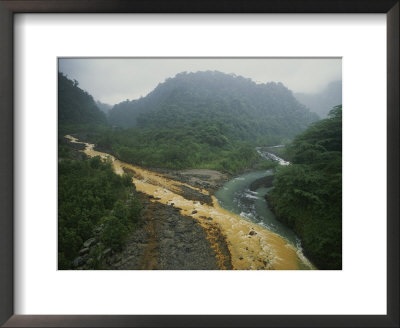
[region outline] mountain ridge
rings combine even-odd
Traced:
[[[63,126],[67,125],[86,124],[106,124],[107,120],[105,115],[98,107],[92,96],[88,93],[80,88],[77,80],[70,80],[67,76],[60,72],[58,74],[58,123]]]
[[[241,122],[245,121],[250,123],[250,128],[255,129],[256,134],[261,135],[265,132],[283,137],[291,137],[303,130],[312,122],[319,118],[296,100],[292,92],[281,83],[270,82],[263,84],[258,84],[247,78],[215,71],[202,71],[194,73],[180,73],[160,84],[145,97],[131,101],[127,100],[115,105],[109,113],[109,119],[111,124],[125,128],[134,127],[146,127],[158,125],[163,126],[180,123],[178,122],[168,122],[167,117],[163,117],[163,111],[178,115],[183,124],[191,124],[195,119],[216,120],[223,121],[232,127],[243,129]]]

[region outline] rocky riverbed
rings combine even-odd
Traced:
[[[182,171],[152,170],[121,161],[111,155],[94,149],[95,145],[81,142],[72,136],[66,136],[71,142],[85,144],[84,153],[91,157],[98,156],[110,162],[115,172],[121,175],[125,172],[131,173],[137,192],[143,193],[141,197],[144,205],[140,221],[133,233],[129,237],[125,247],[118,255],[109,250],[102,250],[102,247],[92,246],[89,251],[83,248],[81,257],[97,255],[92,249],[100,249],[102,253],[95,257],[92,267],[101,259],[101,265],[93,268],[120,269],[219,269],[254,270],[262,269],[291,270],[299,269],[300,257],[296,248],[279,235],[226,209],[222,208],[213,194],[230,176],[212,170],[186,170]],[[238,176],[234,181],[244,179]],[[264,185],[271,181],[263,181]]]
[[[231,175],[214,170],[206,169],[196,169],[176,170],[162,169],[156,168],[158,169],[152,169],[153,171],[162,173],[162,174],[171,179],[188,184],[196,188],[206,189],[211,195],[222,186],[224,182],[228,180],[232,177]]]
[[[140,222],[128,239],[125,249],[120,253],[111,255],[105,262],[104,269],[115,269],[130,270],[134,269],[183,270],[189,269],[198,270],[232,269],[231,258],[225,237],[211,217],[207,218],[207,233],[202,225],[194,218],[190,216],[185,216],[180,213],[180,208],[174,207],[174,203],[166,204],[159,203],[157,197],[138,192],[139,197],[143,205]],[[210,205],[213,201],[210,195],[199,192],[197,188],[210,189],[216,189],[229,177],[217,171],[209,170],[186,170],[182,171],[162,170],[165,176],[179,182],[186,183],[186,185],[176,185],[178,194],[187,199]],[[213,246],[209,241],[212,234]],[[128,173],[135,174],[135,172],[124,170]],[[215,244],[217,244],[218,253],[216,250]]]
[[[133,270],[140,269],[149,270],[153,269],[164,270],[208,270],[221,269],[218,263],[215,250],[211,246],[203,227],[194,218],[184,216],[179,213],[179,209],[169,205],[162,204],[150,197],[142,193],[138,193],[140,199],[144,207],[141,214],[140,222],[132,234],[131,234],[123,251],[112,255],[105,260],[104,269]],[[215,233],[219,234],[219,248],[223,250],[224,258],[224,265],[226,269],[232,269],[230,255],[224,237],[217,228]]]
[[[207,223],[201,225],[197,219],[191,216],[182,215],[179,207],[174,206],[173,202],[166,204],[159,202],[158,198],[141,192],[136,192],[135,197],[139,198],[143,207],[141,213],[139,221],[128,238],[125,246],[121,252],[115,253],[110,249],[104,250],[100,253],[96,252],[100,245],[96,233],[89,239],[83,243],[79,256],[74,261],[74,269],[93,269],[93,261],[97,262],[96,269],[119,270],[203,270],[232,269],[232,261],[226,239],[218,225],[214,222],[212,217],[205,218]],[[175,189],[176,193],[187,199],[212,206],[212,199],[209,192],[203,193],[199,190],[206,190],[212,192],[230,177],[214,170],[187,170],[181,171],[158,169],[159,173],[177,182]],[[81,151],[85,148],[83,144],[68,142],[72,149],[73,157],[85,156]],[[124,168],[125,172],[136,176],[138,173],[131,169]]]

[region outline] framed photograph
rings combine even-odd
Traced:
[[[82,58],[60,57],[58,64],[58,270],[342,270],[342,265],[342,141],[342,58],[182,57]],[[296,187],[288,186],[286,179],[295,175]],[[281,210],[289,211],[283,217],[277,218]],[[292,148],[284,145],[293,137]],[[323,148],[314,145],[315,134],[319,143]],[[317,234],[320,242],[310,242]],[[104,169],[110,176],[102,178]],[[304,191],[297,197],[295,189]],[[318,192],[322,185],[330,186]],[[316,180],[309,185],[310,177]],[[113,187],[107,185],[111,178]],[[101,194],[98,185],[103,185]]]
[[[205,3],[113,1],[0,1],[1,127],[1,219],[0,322],[5,326],[263,326],[270,327],[331,326],[398,326],[398,208],[399,98],[398,93],[399,1],[311,1],[257,2]]]

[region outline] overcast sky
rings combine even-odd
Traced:
[[[83,59],[68,58],[59,60],[59,70],[65,74],[71,79],[76,79],[79,83],[79,87],[90,93],[95,99],[112,105],[128,99],[132,100],[146,95],[167,78],[172,77],[183,71],[192,72],[208,70],[216,70],[226,73],[231,73],[252,79],[255,83],[281,82],[290,89],[295,92],[313,93],[322,90],[329,82],[341,79],[342,72],[341,59],[219,59],[212,58],[208,59],[139,59],[135,58],[103,59],[93,59],[89,58]]]

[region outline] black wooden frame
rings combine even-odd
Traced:
[[[0,148],[2,153],[0,157],[0,323],[7,327],[176,327],[300,327],[399,327],[399,93],[399,0],[196,0],[28,0],[0,0]],[[296,315],[292,316],[272,315],[248,316],[199,316],[175,315],[143,316],[137,315],[127,316],[43,315],[14,315],[13,280],[13,198],[14,168],[13,157],[14,153],[13,134],[13,13],[386,13],[387,19],[387,243],[387,315],[370,315],[366,316],[348,315]]]

